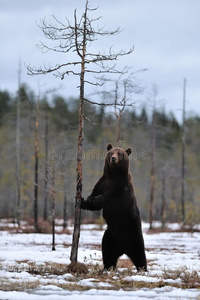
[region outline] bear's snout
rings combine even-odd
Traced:
[[[112,162],[115,163],[116,162],[116,158],[114,157],[112,157]]]
[[[118,157],[117,153],[116,153],[112,154],[112,155],[110,159],[111,164],[116,164],[118,161],[119,160]]]

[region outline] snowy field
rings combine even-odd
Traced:
[[[129,299],[200,299],[200,233],[174,232],[148,233],[148,224],[143,223],[143,228],[148,264],[148,272],[144,273],[137,273],[135,268],[129,261],[126,256],[122,256],[119,261],[117,270],[109,272],[102,272],[101,241],[105,226],[102,228],[98,225],[82,225],[78,257],[80,262],[84,263],[89,268],[89,273],[84,275],[78,275],[70,274],[67,270],[67,266],[70,262],[70,254],[73,227],[68,227],[69,233],[59,233],[61,226],[56,227],[57,232],[56,237],[56,251],[51,251],[51,244],[52,238],[50,234],[17,233],[13,224],[11,223],[6,224],[6,220],[0,221],[0,299],[38,300],[42,299],[53,300],[69,299],[78,300],[102,299],[106,300]],[[174,230],[178,228],[178,224],[171,224],[168,228]]]

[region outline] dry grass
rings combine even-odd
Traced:
[[[177,279],[181,279],[181,285],[180,283],[181,288],[196,288],[200,289],[200,277],[199,273],[195,270],[191,270],[191,272],[187,267],[183,267],[175,270],[165,269],[163,271],[163,278],[166,279],[171,279],[175,280]]]
[[[13,272],[19,272],[25,271],[32,275],[35,279],[35,281],[28,281],[24,282],[13,276],[11,280],[8,278],[0,278],[1,282],[1,286],[0,289],[6,291],[24,291],[36,289],[41,284],[40,281],[41,277],[49,280],[51,284],[70,291],[84,291],[93,288],[98,289],[117,290],[122,289],[127,291],[132,290],[137,290],[142,288],[146,288],[150,289],[159,288],[166,286],[185,289],[190,288],[200,289],[200,278],[198,272],[193,270],[190,270],[186,267],[175,270],[168,269],[164,269],[161,276],[153,275],[152,277],[150,273],[139,273],[144,276],[158,278],[158,282],[140,281],[134,281],[134,275],[138,274],[131,264],[129,260],[124,260],[120,259],[118,265],[120,271],[117,270],[103,271],[103,267],[98,264],[92,265],[87,263],[85,266],[88,270],[88,272],[74,272],[74,270],[70,270],[68,264],[48,263],[40,265],[26,261],[20,262],[13,267],[9,266],[6,271]],[[66,279],[66,283],[59,283],[56,276],[60,276],[71,273],[73,275]],[[79,282],[84,279],[90,279],[89,283],[83,285]],[[126,280],[126,276],[132,276],[132,281]],[[106,286],[102,286],[102,283],[106,283]],[[174,281],[168,281],[168,279],[173,279]]]
[[[85,264],[81,263],[76,263],[72,262],[69,266],[68,264],[67,270],[68,272],[76,275],[77,276],[79,276],[81,274],[87,274],[89,273],[88,269]]]
[[[47,263],[43,265],[39,265],[39,266],[33,263],[30,263],[28,266],[27,272],[33,275],[39,275],[43,276],[47,275],[63,275],[67,273],[68,273],[68,267],[66,264],[52,263]]]
[[[11,282],[7,280],[2,280],[1,278],[1,281],[0,290],[5,291],[27,291],[35,289],[40,285],[40,281],[38,280],[33,282],[31,281],[21,281],[19,282],[18,280],[14,281]]]
[[[189,233],[200,232],[200,229],[196,228],[191,228],[187,226],[183,227],[178,228],[180,229],[171,229],[167,227],[163,228],[162,227],[158,227],[150,229],[148,229],[146,233],[149,234],[154,234],[166,232],[169,233],[176,233],[185,232]]]

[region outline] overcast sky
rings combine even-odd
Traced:
[[[158,88],[158,106],[173,111],[180,121],[181,116],[183,85],[183,77],[187,78],[186,107],[188,112],[192,111],[200,115],[200,0],[194,0],[95,0],[91,0],[90,4],[94,7],[99,6],[94,16],[101,16],[100,25],[106,24],[107,28],[115,29],[119,26],[124,30],[117,36],[95,44],[96,49],[105,50],[112,46],[117,51],[123,48],[128,49],[134,45],[135,50],[131,55],[123,58],[119,63],[119,67],[132,66],[134,70],[147,68],[147,71],[138,75],[145,89],[143,95],[138,98],[145,101],[149,96],[154,83]],[[60,62],[60,57],[53,53],[42,54],[36,45],[40,40],[48,43],[43,36],[41,30],[36,24],[42,18],[50,19],[53,14],[61,21],[65,21],[65,17],[73,21],[73,13],[76,8],[80,15],[83,11],[85,0],[43,0],[39,1],[25,0],[0,0],[0,35],[1,39],[0,58],[0,90],[6,89],[14,93],[17,89],[17,77],[19,60],[22,64],[22,81],[26,83],[37,92],[38,79],[40,85],[45,84],[45,88],[62,86],[59,92],[67,97],[72,96],[78,96],[78,91],[76,87],[79,83],[78,78],[68,77],[62,81],[50,75],[36,77],[28,76],[24,64],[30,64],[38,66],[46,62],[53,65]],[[91,88],[86,88],[86,94],[91,94]],[[71,57],[66,57],[67,62]]]

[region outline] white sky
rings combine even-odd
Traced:
[[[145,101],[149,96],[153,83],[158,86],[158,105],[174,112],[179,119],[181,118],[183,77],[187,78],[186,107],[188,112],[192,111],[200,114],[200,45],[200,0],[194,0],[109,0],[90,0],[91,6],[99,5],[99,9],[95,12],[95,16],[102,16],[101,23],[111,29],[115,29],[119,26],[124,29],[120,35],[95,44],[96,50],[106,50],[111,46],[118,51],[122,48],[129,49],[133,44],[136,50],[130,55],[120,60],[119,65],[122,69],[125,65],[132,66],[134,70],[147,68],[147,71],[139,75],[146,92],[140,98]],[[13,92],[17,91],[17,76],[19,59],[22,63],[22,81],[27,83],[33,89],[37,91],[38,79],[41,86],[45,83],[45,89],[62,85],[62,89],[58,92],[68,97],[79,95],[76,87],[79,83],[78,78],[68,76],[63,82],[51,75],[31,77],[26,74],[25,64],[30,64],[38,66],[45,62],[53,64],[61,62],[60,57],[52,53],[42,54],[36,45],[39,41],[48,42],[43,36],[41,30],[37,27],[36,22],[45,17],[50,19],[52,14],[63,22],[65,17],[73,21],[73,12],[76,7],[78,13],[82,13],[85,1],[75,0],[71,1],[67,0],[44,0],[40,1],[24,0],[0,0],[0,35],[1,39],[0,60],[0,90],[7,89]],[[86,88],[86,94],[91,94],[91,88]],[[69,60],[70,56],[64,59]]]

